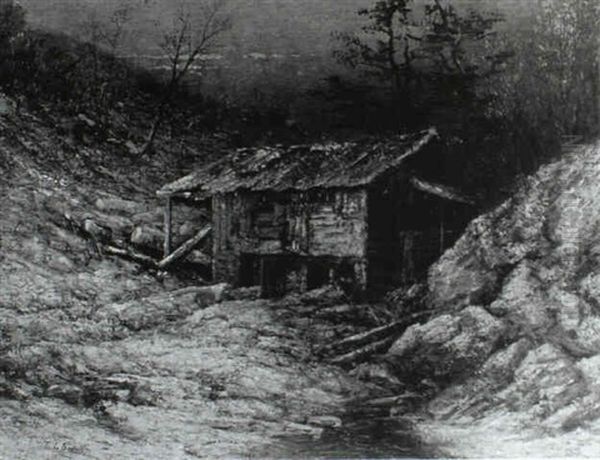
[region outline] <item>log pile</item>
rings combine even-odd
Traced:
[[[211,257],[197,248],[211,233],[210,225],[205,226],[197,233],[180,242],[179,247],[165,258],[160,259],[156,257],[162,254],[164,233],[161,227],[162,209],[153,209],[146,205],[115,197],[108,196],[96,199],[92,206],[84,208],[83,203],[68,200],[50,199],[45,202],[46,209],[50,214],[51,220],[60,227],[65,228],[89,240],[96,254],[121,257],[138,263],[145,267],[158,270],[168,270],[178,263],[184,261],[188,264],[197,265],[204,268],[211,265]],[[190,221],[183,220],[177,224],[186,230],[199,227]]]
[[[427,317],[431,313],[427,311],[422,311],[407,316],[401,320],[385,325],[357,334],[346,337],[340,340],[325,346],[321,350],[322,354],[329,357],[331,363],[345,367],[350,368],[367,361],[374,356],[385,353],[391,346],[401,333],[409,326]]]

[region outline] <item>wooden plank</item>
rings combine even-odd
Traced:
[[[166,257],[161,260],[158,264],[159,269],[163,270],[184,257],[188,254],[201,242],[211,233],[212,229],[212,225],[205,225],[196,235],[185,242],[177,249],[172,253]]]

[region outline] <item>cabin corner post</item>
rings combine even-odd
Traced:
[[[166,197],[164,212],[164,241],[163,252],[165,258],[170,255],[172,247],[172,198],[170,196]]]

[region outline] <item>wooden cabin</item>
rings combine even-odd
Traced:
[[[472,213],[470,200],[455,191],[425,179],[411,166],[412,158],[421,158],[421,163],[435,161],[437,133],[432,130],[378,141],[318,144],[288,147],[241,149],[162,188],[157,194],[167,199],[167,231],[172,200],[183,199],[201,202],[210,208],[212,216],[212,267],[214,280],[240,286],[261,285],[265,296],[274,296],[293,291],[303,291],[334,283],[353,293],[380,293],[422,276],[428,267],[455,239]]]

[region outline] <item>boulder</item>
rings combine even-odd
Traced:
[[[329,285],[327,285],[301,294],[299,299],[302,304],[309,305],[327,306],[340,304],[344,301],[346,297],[343,291],[336,287]]]
[[[121,213],[131,215],[142,213],[148,211],[148,209],[146,205],[134,201],[113,197],[107,197],[103,198],[98,198],[95,202],[96,208],[103,212],[114,213]]]
[[[464,234],[451,249],[446,252],[430,269],[428,275],[428,284],[430,291],[428,295],[428,304],[436,309],[456,310],[469,305],[484,305],[493,300],[502,284],[508,269],[515,266],[532,254],[536,254],[546,242],[541,236],[543,229],[543,217],[546,205],[545,189],[532,179],[528,187],[524,187],[516,196],[507,201],[490,213],[479,217],[470,224]]]
[[[162,231],[152,227],[143,225],[135,227],[130,237],[130,242],[137,247],[141,248],[150,249],[156,251],[161,251],[163,246],[164,238],[164,234]]]
[[[577,346],[582,349],[581,357],[589,357],[592,355],[600,353],[600,317],[595,315],[589,315],[582,319],[573,335],[574,335],[573,339]]]
[[[194,236],[194,235],[197,231],[197,225],[192,222],[188,221],[185,222],[179,226],[178,231],[178,235],[183,239],[188,239]]]
[[[600,396],[600,354],[592,357],[580,360],[576,365],[588,387],[592,392]]]
[[[516,370],[527,354],[533,345],[528,339],[522,339],[498,351],[491,355],[485,363],[480,371],[480,375],[490,382],[493,382],[494,386],[503,386],[511,382]]]
[[[386,363],[378,363],[368,362],[360,364],[351,371],[350,375],[362,381],[369,382],[389,389],[392,388],[398,388],[402,387],[402,383],[393,373]]]
[[[581,378],[581,374],[572,361],[565,353],[553,345],[549,344],[544,344],[530,351],[516,370],[514,376],[514,381],[499,394],[501,398],[511,410],[526,411],[535,416],[541,418],[547,417],[584,394],[586,390],[585,381]]]
[[[535,270],[530,262],[526,261],[517,266],[509,275],[498,298],[488,306],[487,311],[498,317],[505,317],[513,326],[513,333],[525,331],[529,334],[533,331],[546,330],[554,324],[550,313],[548,300],[542,293],[543,287],[534,275]]]
[[[127,302],[108,305],[97,310],[94,315],[97,320],[106,321],[110,324],[122,326],[130,330],[137,331],[151,328],[163,323],[183,318],[190,315],[195,311],[222,301],[229,285],[223,283],[211,286],[190,287]]]
[[[196,303],[206,306],[224,301],[226,297],[227,293],[231,288],[230,284],[224,283],[201,287],[196,289]]]
[[[333,416],[313,416],[309,417],[307,422],[309,425],[316,426],[324,428],[338,428],[342,426],[342,421],[339,417]]]
[[[459,313],[440,316],[422,325],[414,325],[408,328],[399,340],[395,342],[387,353],[387,357],[400,374],[412,378],[427,377],[444,382],[474,371],[479,365],[483,364],[496,347],[504,331],[503,323],[480,307],[468,307]]]
[[[252,301],[260,299],[262,295],[262,290],[261,286],[253,286],[249,287],[242,287],[234,289],[228,290],[225,295],[227,300],[245,300]]]

